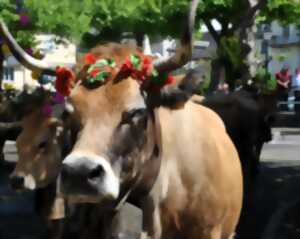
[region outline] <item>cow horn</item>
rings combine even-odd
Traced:
[[[9,48],[14,57],[23,65],[29,69],[33,71],[40,71],[45,74],[55,76],[56,74],[55,67],[51,66],[45,62],[40,60],[38,60],[32,57],[23,50],[13,37],[9,31],[5,23],[0,19],[0,36],[2,36]]]
[[[191,59],[192,55],[193,44],[192,35],[194,27],[196,12],[199,1],[200,0],[192,0],[190,7],[187,25],[185,29],[184,30],[181,40],[181,45],[180,47],[176,49],[176,53],[172,56],[170,58],[164,59],[158,59],[158,60],[154,62],[154,67],[158,72],[159,73],[163,73],[161,72],[167,73],[177,69],[183,66],[184,65]]]

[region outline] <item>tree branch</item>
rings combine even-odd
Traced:
[[[253,24],[251,24],[258,10],[262,9],[263,8],[267,5],[268,1],[269,0],[258,0],[258,3],[249,9],[249,10],[240,20],[237,24],[232,27],[232,28],[234,31],[240,28],[244,28],[248,26],[249,24],[251,25]]]
[[[216,42],[218,45],[220,41],[220,36],[217,31],[216,31],[211,23],[208,19],[203,18],[203,20],[209,31],[212,36]]]

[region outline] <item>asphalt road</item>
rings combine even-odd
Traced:
[[[261,172],[253,184],[253,194],[246,209],[243,213],[239,227],[238,239],[260,239],[271,218],[278,209],[300,197],[300,130],[282,128],[273,130],[274,140],[268,144],[264,146],[261,159]],[[13,168],[6,167],[1,169],[0,180],[0,239],[36,239],[42,237],[44,229],[37,215],[34,214],[33,205],[34,196],[32,193],[20,194],[14,193],[9,187],[7,181],[8,176]],[[5,152],[6,161],[13,162],[17,160],[14,144],[10,142],[6,145]]]
[[[239,238],[246,239],[263,239],[262,235],[273,215],[284,206],[293,202],[300,197],[300,129],[273,129],[273,141],[264,146],[261,157],[261,170],[259,175],[253,185],[253,196],[250,200],[248,205],[241,218]]]

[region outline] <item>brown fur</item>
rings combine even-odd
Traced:
[[[223,239],[228,238],[233,234],[240,215],[242,196],[242,179],[240,166],[237,153],[226,132],[223,124],[217,115],[210,110],[188,101],[183,108],[175,111],[164,108],[155,109],[155,123],[161,155],[161,165],[160,172],[153,188],[147,197],[140,199],[144,216],[144,233],[154,239],[165,238],[176,238],[179,234],[183,238]],[[75,108],[75,120],[79,121],[82,126],[78,139],[73,150],[100,155],[104,153],[113,136],[113,132],[121,118],[121,114],[131,105],[142,100],[137,82],[129,78],[117,83],[112,80],[96,89],[90,90],[81,85],[77,86],[72,93],[71,100]],[[118,66],[123,61],[130,51],[119,45],[109,44],[91,51],[99,56],[116,59]]]

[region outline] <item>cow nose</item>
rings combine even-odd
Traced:
[[[71,154],[63,161],[62,165],[60,177],[60,189],[63,195],[67,196],[70,195],[73,199],[75,194],[81,197],[94,195],[95,196],[105,198],[112,198],[114,199],[118,197],[120,188],[120,182],[118,177],[115,173],[111,165],[108,161],[101,157],[97,156],[91,157],[83,156],[75,154]]]
[[[96,180],[103,177],[105,173],[105,171],[102,165],[97,165],[95,168],[91,169],[91,170],[88,174],[87,176],[89,180]]]
[[[10,177],[10,183],[11,187],[15,190],[19,190],[23,188],[24,186],[24,177],[16,175],[14,175]]]
[[[103,166],[99,164],[97,165],[80,165],[80,167],[77,167],[71,164],[64,163],[62,164],[61,177],[63,181],[65,181],[78,180],[79,178],[83,179],[94,180],[101,179],[105,174],[105,170]]]
[[[61,177],[62,181],[67,181],[65,180],[69,181],[78,177],[80,175],[78,175],[80,171],[75,169],[69,165],[63,163],[62,166],[61,173]]]

